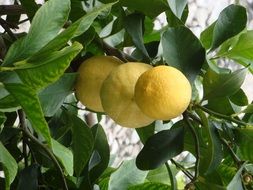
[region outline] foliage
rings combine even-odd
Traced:
[[[1,18],[1,25],[5,31],[0,34],[0,149],[0,189],[31,189],[83,189],[88,190],[97,189],[106,190],[163,189],[179,189],[183,186],[187,189],[225,189],[234,190],[253,189],[253,154],[251,150],[253,141],[253,104],[248,99],[241,87],[247,71],[253,72],[253,30],[247,30],[247,20],[246,9],[239,5],[230,5],[222,11],[216,21],[204,30],[198,38],[185,24],[188,13],[187,0],[141,0],[137,1],[129,0],[49,0],[41,6],[33,0],[20,0],[7,15],[6,19]],[[83,118],[78,115],[78,103],[73,93],[77,70],[81,62],[92,56],[101,54],[112,55],[124,61],[141,61],[154,66],[164,64],[174,66],[185,74],[191,83],[193,90],[192,101],[188,108],[178,120],[171,121],[173,127],[165,130],[168,121],[162,121],[163,129],[155,122],[144,128],[135,129],[144,145],[136,159],[125,161],[118,167],[113,167],[110,163],[110,152],[105,131],[99,122],[92,126]],[[169,24],[158,30],[154,30],[154,19],[164,11]],[[227,59],[240,65],[241,69],[234,71],[219,66],[219,61]],[[23,22],[31,22],[28,33],[15,33],[12,29],[19,26]],[[129,55],[124,52],[124,47],[130,47],[134,50]],[[20,21],[22,11],[29,17],[25,21]],[[102,114],[97,113],[99,119]]]

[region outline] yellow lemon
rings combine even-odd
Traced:
[[[142,111],[144,113],[151,118],[162,120],[169,120],[178,116],[182,114],[187,108],[190,102],[191,98],[191,86],[188,80],[181,71],[175,68],[168,66],[158,66],[147,71],[140,76],[136,84],[135,89],[135,101]]]
[[[141,74],[148,70],[152,68],[152,66],[143,63],[135,62],[128,62],[130,63],[123,64],[112,70],[112,71],[108,76],[104,82],[101,89],[101,93],[100,93],[102,105],[106,114],[107,114],[118,124],[124,127],[133,128],[137,128],[145,126],[155,121],[144,114],[143,114],[139,108],[136,104],[134,98],[134,89],[136,82]]]
[[[94,56],[84,61],[80,66],[78,70],[78,76],[75,88],[76,88],[76,96],[79,101],[88,108],[95,111],[99,112],[103,112],[104,111],[101,104],[100,95],[100,89],[103,82],[108,75],[111,71],[114,68],[123,63],[123,62],[116,58],[112,56]]]

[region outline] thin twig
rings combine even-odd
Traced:
[[[224,138],[220,138],[222,143],[226,146],[229,151],[230,154],[234,161],[237,165],[240,169],[241,164],[243,163],[240,159],[235,153],[229,144]]]
[[[174,177],[170,167],[167,161],[165,164],[166,167],[170,178],[171,190],[176,190],[177,189],[176,184],[177,186],[176,180],[175,182]]]
[[[17,38],[12,31],[11,32],[10,26],[5,20],[0,17],[0,24],[12,39],[14,41],[18,40],[17,39]]]
[[[235,119],[230,116],[229,116],[222,114],[218,113],[207,108],[200,105],[197,105],[196,103],[195,107],[196,107],[211,115],[218,117],[222,119],[224,119],[230,121],[239,125],[247,126],[248,124],[242,121]]]
[[[179,169],[192,181],[193,181],[193,177],[191,173],[188,171],[187,170],[187,169],[183,167],[185,166],[183,166],[177,162],[173,159],[170,159],[171,162]]]
[[[185,111],[183,114],[184,119],[186,123],[189,127],[194,139],[195,143],[195,148],[196,156],[195,154],[196,159],[195,166],[195,170],[194,181],[198,178],[199,174],[199,170],[200,158],[200,146],[199,139],[194,127],[189,119],[189,117],[187,113]]]
[[[16,15],[25,14],[26,12],[24,8],[20,5],[0,5],[0,15]]]
[[[28,167],[28,160],[27,145],[27,139],[24,133],[23,132],[22,145],[22,150],[23,148],[22,152],[23,154],[25,167]],[[25,114],[23,111],[24,110],[18,110],[18,112],[20,123],[20,127],[23,129],[21,130],[26,130]]]
[[[68,188],[65,178],[64,173],[58,161],[51,150],[45,145],[41,143],[38,139],[33,136],[28,130],[22,129],[22,130],[28,138],[43,149],[47,154],[53,162],[55,166],[58,170],[61,175],[62,185],[62,186],[64,190],[68,190]]]

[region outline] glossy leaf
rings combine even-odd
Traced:
[[[5,190],[9,190],[10,189],[10,185],[14,180],[16,176],[18,168],[18,166],[15,160],[1,142],[0,143],[0,162],[3,167],[4,172],[5,176]]]
[[[148,174],[146,179],[151,182],[160,183],[166,184],[169,185],[170,183],[168,171],[166,167],[164,166],[166,165],[162,165],[162,166],[156,169],[152,170],[150,170]]]
[[[240,152],[241,156],[242,154],[243,159],[250,160],[248,161],[253,161],[253,152],[251,151],[253,140],[253,129],[252,127],[248,127],[246,128],[241,128],[236,130],[236,144],[238,145]]]
[[[77,74],[73,73],[65,73],[61,78],[54,83],[50,85],[44,89],[39,93],[39,97],[42,108],[45,116],[50,117],[52,117],[60,107],[64,101],[67,96],[72,92],[73,86],[75,82]]]
[[[30,62],[36,60],[42,56],[51,52],[54,51],[58,50],[66,45],[68,41],[78,36],[79,36],[89,29],[93,22],[97,17],[100,14],[104,11],[105,11],[111,8],[115,3],[109,3],[111,4],[107,4],[100,6],[102,7],[95,8],[90,12],[89,12],[85,15],[72,24],[71,25],[52,40],[36,54],[30,58]]]
[[[242,172],[244,168],[245,164],[243,164],[240,169],[239,169],[235,175],[232,180],[227,187],[227,189],[232,190],[244,190],[244,187],[242,183],[241,176]]]
[[[42,60],[37,60],[36,62],[28,63],[24,62],[24,64],[20,65],[16,71],[23,82],[24,83],[34,89],[40,89],[47,86],[52,83],[59,79],[64,73],[67,68],[69,67],[70,63],[75,56],[80,52],[82,48],[81,44],[77,43],[74,43],[73,45],[65,48],[61,50],[48,55]]]
[[[165,184],[159,183],[150,182],[146,182],[146,183],[130,187],[130,188],[127,189],[130,190],[169,190],[170,188],[171,187]]]
[[[142,53],[146,59],[146,60],[150,60],[149,55],[144,45],[143,38],[143,24],[144,16],[141,14],[135,13],[130,15],[129,15],[125,17],[124,21],[125,29],[131,37],[135,45]]]
[[[168,3],[173,13],[174,13],[180,20],[183,14],[183,12],[187,4],[187,0],[171,0],[169,1],[168,2]]]
[[[243,90],[241,89],[239,89],[236,93],[229,97],[230,101],[235,104],[239,106],[244,106],[248,105],[248,100],[247,96]]]
[[[77,176],[80,176],[81,173],[88,161],[92,153],[93,148],[94,144],[94,138],[92,134],[91,130],[84,121],[83,121],[75,115],[68,113],[68,125],[71,126],[72,130],[72,146],[74,158],[74,170]]]
[[[235,113],[235,110],[234,110],[232,105],[228,97],[223,97],[219,98],[215,98],[208,100],[208,104],[205,107],[214,111],[220,113],[227,115],[231,115]]]
[[[28,167],[23,169],[20,173],[20,176],[18,184],[17,190],[25,190],[23,189],[30,190],[37,190],[39,187],[39,180],[38,180],[40,173],[39,169],[39,165],[35,164],[29,166]]]
[[[200,42],[197,38],[189,29],[183,26],[178,27],[174,28],[169,28],[168,30],[163,33],[161,41],[162,43],[163,51],[163,55],[168,65],[175,67],[184,73],[191,83],[195,80],[196,76],[198,75],[203,64],[205,60],[205,51]]]
[[[0,112],[0,132],[2,127],[2,126],[6,120],[7,119],[5,115],[3,114],[5,113]]]
[[[213,23],[202,32],[200,36],[201,44],[202,42],[203,47],[205,47],[205,49],[210,49],[212,44],[213,38],[213,33],[216,22]]]
[[[6,112],[10,112],[15,111],[20,108],[20,107],[18,103],[13,96],[9,94],[9,95],[6,96],[0,99],[0,111]]]
[[[168,7],[167,1],[165,0],[137,0],[139,1],[131,0],[119,0],[120,5],[127,7],[131,9],[139,11],[153,18],[157,16],[161,13],[165,11]],[[101,0],[101,2],[105,3],[114,2],[116,1],[114,0]]]
[[[38,10],[33,19],[31,26],[27,35],[13,43],[8,52],[4,60],[3,66],[14,64],[13,63],[27,58],[37,52],[58,34],[58,33],[67,20],[70,9],[70,0],[49,0]]]
[[[49,129],[46,121],[43,114],[39,101],[37,94],[34,90],[25,85],[21,84],[9,83],[10,84],[5,84],[5,88],[10,92],[23,109],[27,117],[31,123],[35,131],[45,139],[49,146],[51,146],[51,139]]]
[[[253,104],[250,104],[241,112],[246,113],[253,113]]]
[[[143,148],[138,155],[136,159],[136,164],[139,169],[144,170],[149,170],[157,168],[166,162],[170,159],[176,156],[182,152],[183,150],[183,143],[184,131],[183,127],[179,127],[181,128],[178,128],[167,130],[162,131],[157,133],[149,138],[146,142]]]
[[[109,145],[107,139],[107,137],[102,126],[98,125],[96,129],[95,137],[94,150],[98,152],[100,160],[98,164],[89,171],[89,173],[90,181],[93,182],[103,173],[108,166],[110,158],[110,152]]]
[[[247,69],[241,69],[236,71],[232,73],[224,73],[226,74],[220,73],[220,74],[216,72],[211,69],[208,69],[204,76],[203,82],[204,92],[204,99],[209,99],[227,96],[231,95],[238,91],[244,81],[246,74]]]
[[[135,128],[136,132],[137,132],[142,143],[145,144],[145,143],[149,137],[150,137],[154,134],[155,128],[155,122],[154,122],[149,125],[145,127],[139,128]]]
[[[214,27],[212,45],[211,49],[215,49],[216,48],[225,41],[241,32],[245,27],[247,22],[247,17],[246,10],[244,7],[237,5],[231,5],[227,7],[220,13],[220,14],[218,19]]]
[[[71,176],[73,175],[73,155],[71,151],[72,150],[70,150],[58,142],[56,140],[52,139],[52,150],[53,152],[59,160],[60,162],[64,167],[67,174]]]
[[[253,31],[251,30],[252,31],[247,31],[247,32],[240,35],[236,41],[232,48],[228,49],[227,52],[221,52],[217,55],[227,57],[233,59],[237,61],[242,62],[247,65],[248,64],[252,62],[253,56],[252,54],[253,50]]]
[[[143,183],[146,177],[148,172],[146,171],[142,171],[137,168],[135,164],[135,160],[127,160],[129,161],[124,161],[122,165],[118,168],[118,170],[113,173],[110,178],[108,190],[118,190],[119,186],[121,190],[127,190],[128,187],[133,185]]]

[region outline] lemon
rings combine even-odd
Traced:
[[[134,99],[134,89],[136,82],[141,74],[148,70],[152,68],[152,66],[143,63],[135,62],[130,62],[121,65],[114,69],[112,71],[108,76],[104,82],[101,88],[101,93],[100,93],[102,105],[106,114],[112,118],[116,123],[124,127],[133,128],[137,128],[145,126],[155,121],[144,114],[143,114],[137,105]]]
[[[182,114],[187,108],[190,102],[191,98],[191,86],[188,80],[181,71],[173,67],[167,66],[158,66],[147,71],[140,76],[136,84],[135,89],[135,100],[141,111],[151,118],[159,120],[169,120],[178,116]]]
[[[101,104],[100,95],[100,89],[103,82],[108,75],[111,71],[114,68],[123,63],[123,62],[116,58],[112,56],[94,56],[84,61],[80,66],[78,70],[78,74],[79,73],[75,87],[76,91],[76,96],[79,101],[85,106],[90,109],[98,112],[102,112],[104,111]]]

